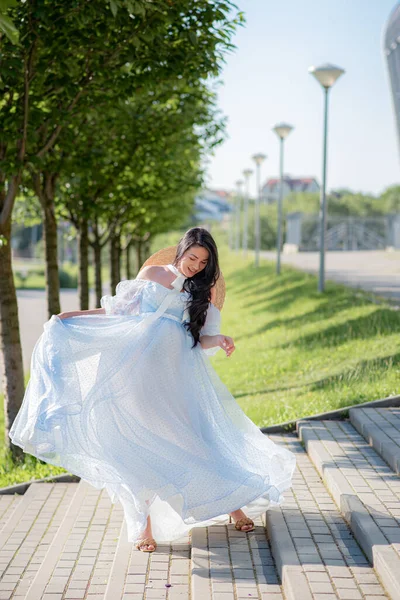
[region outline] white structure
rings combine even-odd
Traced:
[[[286,174],[283,178],[283,199],[289,194],[293,192],[297,193],[302,192],[319,193],[320,187],[316,179],[311,177],[294,178]],[[261,196],[264,203],[271,204],[278,201],[279,196],[280,178],[268,179],[262,188]]]
[[[229,213],[233,210],[232,204],[227,200],[230,193],[224,190],[214,190],[206,189],[201,191],[195,199],[195,216],[197,220],[201,222],[212,221],[216,221],[220,222],[224,219],[224,214]]]
[[[398,2],[392,11],[387,24],[384,39],[384,52],[386,57],[390,80],[393,100],[393,105],[397,127],[399,147],[400,150],[400,2]]]

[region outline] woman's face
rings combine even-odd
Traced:
[[[205,268],[208,258],[209,254],[208,250],[201,246],[196,245],[192,245],[183,255],[180,260],[179,264],[179,268],[182,273],[187,277],[192,277]]]

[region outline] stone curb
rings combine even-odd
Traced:
[[[364,505],[346,479],[333,462],[332,458],[312,428],[312,423],[303,422],[298,424],[298,434],[301,441],[305,444],[306,450],[321,476],[327,488],[332,495],[339,509],[349,524],[355,538],[367,556],[390,596],[394,598],[400,598],[400,557],[388,543],[383,534],[372,518]]]
[[[283,423],[260,428],[262,433],[284,433],[296,430],[298,423],[303,421],[320,420],[341,420],[349,417],[349,410],[358,408],[385,407],[391,407],[400,406],[400,395],[385,398],[349,406],[319,414],[303,417],[300,419],[289,421]]]
[[[350,420],[352,424],[357,430],[388,464],[395,473],[399,475],[400,473],[400,449],[398,445],[378,426],[362,411],[352,410],[350,412]]]
[[[8,487],[0,488],[0,495],[7,494],[19,494],[23,495],[27,491],[31,484],[38,483],[68,482],[79,482],[81,478],[75,475],[63,474],[55,476],[49,476],[49,477],[36,480],[32,480],[27,482],[22,482]]]
[[[305,575],[299,561],[297,553],[284,519],[282,512],[279,508],[271,508],[265,514],[265,521],[271,545],[272,552],[282,585],[286,600],[312,600],[313,597]]]

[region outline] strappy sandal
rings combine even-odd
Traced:
[[[254,522],[248,517],[244,517],[234,522],[235,528],[236,530],[241,531],[244,533],[247,533],[254,530],[255,528]],[[243,530],[241,528],[246,525],[251,525],[251,529]],[[229,517],[230,521],[229,521],[231,524],[232,520],[231,514]]]
[[[153,538],[149,537],[150,538],[145,538],[138,540],[135,544],[136,549],[137,549],[143,552],[152,552],[157,549],[157,544],[155,540]],[[155,549],[151,550],[143,548],[147,545],[153,545]]]

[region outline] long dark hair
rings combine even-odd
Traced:
[[[188,331],[190,331],[194,339],[193,349],[199,341],[201,329],[205,323],[207,310],[211,299],[211,287],[214,286],[220,275],[217,246],[211,234],[205,228],[195,227],[188,230],[181,239],[178,244],[175,258],[173,262],[174,266],[178,265],[180,260],[183,255],[191,246],[196,245],[201,246],[208,250],[209,255],[206,266],[192,277],[186,278],[183,285],[183,289],[191,293],[191,299],[188,306],[190,321],[184,324]]]

